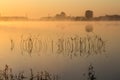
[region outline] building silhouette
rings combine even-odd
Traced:
[[[59,20],[67,19],[66,18],[67,16],[65,12],[61,12],[60,14],[56,14],[55,18]]]
[[[85,16],[87,20],[89,20],[93,18],[93,11],[89,10],[88,9],[85,13]]]

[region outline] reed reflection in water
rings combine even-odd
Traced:
[[[102,37],[98,35],[97,35],[94,33],[92,33],[92,35],[87,34],[87,35],[81,37],[81,36],[77,34],[72,36],[65,36],[67,35],[60,37],[55,38],[57,39],[52,39],[47,37],[43,37],[40,35],[34,35],[30,34],[24,35],[21,36],[21,40],[19,44],[21,44],[18,46],[20,46],[22,54],[26,54],[26,53],[30,55],[35,54],[33,53],[42,54],[43,52],[45,53],[49,52],[50,53],[59,54],[57,55],[61,54],[67,56],[69,56],[71,58],[77,56],[75,57],[80,56],[87,56],[100,54],[105,52],[106,50],[105,45],[106,47],[106,41],[102,39]],[[11,40],[11,50],[13,50],[14,44],[13,40]]]

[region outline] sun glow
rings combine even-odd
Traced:
[[[95,12],[95,16],[104,15],[109,13],[110,14],[116,14],[120,13],[119,7],[120,7],[119,5],[120,1],[118,0],[98,0],[100,1],[96,0],[0,0],[0,11],[1,15],[6,16],[24,16],[26,15],[30,17],[36,17],[36,18],[45,16],[52,15],[52,16],[62,11],[66,12],[69,15],[77,16],[75,15],[83,16],[84,14],[85,10],[90,9],[94,11]]]

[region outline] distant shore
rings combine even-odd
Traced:
[[[30,18],[26,16],[0,16],[0,21],[120,21],[120,15],[115,14],[113,15],[106,15],[102,16],[94,17],[93,11],[89,10],[86,10],[85,15],[86,16],[69,16],[64,12],[60,12],[62,13],[57,14],[54,16],[52,16],[48,15],[47,17],[43,17],[39,18],[40,17],[36,18]]]

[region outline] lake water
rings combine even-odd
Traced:
[[[120,23],[119,21],[115,22],[101,22],[69,22],[65,21],[65,22],[60,21],[60,22],[55,21],[51,22],[51,21],[46,22],[40,21],[24,21],[26,22],[20,21],[14,21],[2,22],[1,20],[0,25],[0,69],[2,70],[6,64],[12,68],[14,73],[18,73],[22,71],[24,71],[26,75],[30,75],[30,70],[32,67],[34,75],[38,72],[46,70],[52,74],[56,74],[58,75],[60,80],[86,80],[88,77],[88,68],[90,64],[94,66],[94,70],[96,75],[97,80],[120,80]]]

